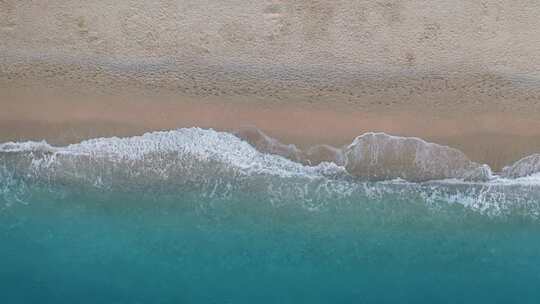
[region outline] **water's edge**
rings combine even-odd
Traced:
[[[521,214],[535,219],[540,213],[540,154],[532,155],[506,167],[501,173],[493,174],[488,166],[473,162],[457,149],[426,142],[418,138],[392,136],[382,133],[366,133],[356,138],[350,145],[340,148],[323,145],[302,150],[293,145],[285,145],[253,128],[241,130],[235,134],[195,128],[148,133],[141,136],[122,138],[98,138],[63,147],[55,147],[43,142],[0,143],[0,174],[5,208],[26,195],[32,187],[59,187],[116,192],[150,190],[156,193],[175,193],[190,192],[217,198],[240,197],[246,192],[255,192],[276,204],[293,201],[300,202],[310,209],[326,208],[333,201],[379,201],[389,197],[403,197],[423,201],[426,205],[457,204],[490,215]]]

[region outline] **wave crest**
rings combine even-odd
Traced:
[[[358,137],[348,146],[344,148],[337,148],[326,145],[317,145],[305,150],[300,149],[294,145],[284,144],[255,128],[245,128],[235,133],[236,135],[253,145],[259,152],[279,155],[306,165],[317,165],[323,162],[330,162],[345,168],[349,174],[358,178],[371,181],[389,180],[399,178],[414,182],[454,178],[458,178],[471,181],[488,181],[492,176],[491,169],[486,165],[482,165],[471,161],[460,150],[428,142],[418,138],[393,136],[383,133],[367,133]]]
[[[96,171],[98,167],[124,168],[127,175],[161,174],[165,176],[206,174],[204,170],[213,169],[247,175],[262,174],[282,176],[346,176],[365,181],[376,181],[402,179],[411,182],[424,182],[433,180],[458,179],[463,181],[484,182],[497,179],[489,166],[473,162],[458,149],[427,142],[419,138],[394,136],[383,133],[367,133],[357,137],[350,145],[340,148],[324,145],[318,145],[303,150],[291,144],[284,144],[255,128],[244,128],[234,134],[194,128],[147,133],[141,136],[122,138],[97,138],[62,147],[54,147],[44,142],[11,142],[0,144],[0,162],[20,172],[32,172],[26,175],[48,174],[78,176],[85,172]],[[540,154],[534,154],[504,168],[499,177],[510,179],[526,177],[540,172]],[[70,168],[80,173],[70,172]]]
[[[483,170],[481,165],[471,161],[459,150],[445,146],[426,142],[418,138],[393,136],[383,133],[367,133],[356,138],[351,145],[346,148],[347,163],[346,170],[353,175],[372,180],[385,180],[399,178],[414,182],[453,178],[466,178],[482,181],[488,180],[490,176],[489,170]]]
[[[42,186],[53,189],[85,189],[90,188],[118,191],[158,193],[191,193],[211,199],[220,199],[241,195],[254,195],[254,202],[265,198],[278,205],[298,202],[310,209],[317,209],[335,200],[353,203],[387,200],[403,197],[436,205],[440,202],[458,203],[489,214],[522,212],[538,217],[540,208],[540,178],[532,177],[511,179],[492,176],[490,166],[474,163],[458,150],[426,142],[420,139],[391,136],[383,133],[368,133],[356,138],[352,144],[341,149],[322,145],[303,150],[291,145],[285,145],[259,131],[252,132],[250,137],[240,135],[244,140],[230,133],[192,128],[171,131],[155,132],[128,138],[98,138],[63,147],[53,147],[44,142],[0,143],[0,200],[7,202],[23,202],[33,186]],[[523,161],[516,163],[528,169],[532,162]],[[252,146],[246,140],[260,140]],[[276,154],[260,153],[266,149]],[[520,174],[532,172],[524,169]],[[286,158],[298,157],[295,161]],[[383,178],[391,181],[380,182]]]
[[[501,177],[512,178],[517,178],[529,176],[540,172],[540,154],[534,154],[529,156],[528,156],[519,160],[513,164],[509,166],[504,167],[501,173]]]

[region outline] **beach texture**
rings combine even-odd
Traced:
[[[249,1],[164,0],[160,1],[0,0],[0,291],[3,303],[428,303],[540,303],[540,253],[540,1],[508,1],[437,0]]]
[[[97,136],[134,135],[157,129],[197,126],[233,130],[243,125],[254,125],[284,140],[298,144],[309,143],[345,144],[363,132],[382,131],[398,135],[417,136],[461,149],[476,160],[500,168],[505,164],[540,150],[540,73],[539,4],[529,1],[513,2],[436,1],[427,4],[423,1],[251,1],[247,3],[240,1],[103,1],[92,3],[73,1],[38,2],[5,0],[0,3],[0,102],[5,110],[0,113],[3,140],[46,138],[63,144]]]

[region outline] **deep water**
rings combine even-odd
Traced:
[[[228,136],[197,130],[197,145],[186,148],[190,141],[184,137],[177,154],[171,155],[162,142],[135,159],[97,149],[100,153],[59,154],[35,148],[0,153],[0,279],[1,303],[356,303],[538,303],[540,299],[540,188],[533,179],[510,182],[502,180],[485,183],[469,183],[456,181],[409,183],[402,181],[366,182],[341,174],[339,168],[326,165],[313,169],[276,157],[259,154],[247,146],[239,154],[236,146],[217,151],[205,143],[204,133],[210,138]],[[244,166],[246,157],[252,165]]]
[[[228,199],[204,199],[197,193],[177,193],[173,195],[157,195],[153,193],[123,193],[76,192],[58,189],[35,189],[31,201],[4,210],[0,215],[0,281],[3,303],[406,303],[537,303],[540,298],[540,222],[520,217],[491,218],[455,205],[433,209],[413,200],[390,198],[378,201],[335,201],[318,210],[309,210],[293,202],[277,206],[258,194],[240,194]]]

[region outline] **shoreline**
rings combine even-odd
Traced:
[[[414,111],[365,111],[353,105],[339,104],[248,102],[240,98],[236,102],[232,96],[219,101],[186,96],[157,94],[144,96],[128,93],[121,96],[97,96],[60,94],[56,92],[49,94],[44,91],[12,89],[0,92],[0,106],[5,110],[0,113],[0,142],[34,140],[45,140],[54,145],[62,145],[79,142],[88,138],[139,135],[147,132],[188,127],[199,127],[231,132],[246,126],[254,126],[284,143],[293,144],[303,148],[318,144],[326,144],[339,147],[351,143],[354,138],[368,132],[382,132],[393,135],[418,137],[427,141],[452,147],[461,150],[473,161],[484,163],[497,170],[523,157],[540,151],[540,121],[519,114],[490,112],[480,114],[459,112],[438,113],[430,109]]]
[[[440,3],[432,7],[419,0],[345,2],[305,1],[251,1],[236,5],[225,2],[184,2],[115,1],[107,4],[76,0],[53,4],[9,0],[0,3],[0,141],[46,140],[52,144],[66,144],[97,137],[138,135],[146,132],[196,126],[231,131],[243,126],[254,126],[283,142],[303,147],[316,144],[345,145],[364,132],[383,132],[394,135],[419,137],[425,140],[459,149],[475,162],[486,163],[496,170],[523,157],[540,151],[540,40],[530,38],[538,36],[540,5],[531,3],[517,5],[511,1],[489,4],[467,1],[457,4]]]

